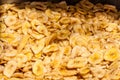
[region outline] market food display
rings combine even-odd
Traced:
[[[87,0],[83,0],[75,5],[67,5],[65,1],[59,3],[43,2],[26,2],[19,4],[4,4],[0,5],[0,62],[0,80],[120,80],[120,11],[117,10],[115,6],[111,5],[98,3],[99,4],[93,4]]]

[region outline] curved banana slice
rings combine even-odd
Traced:
[[[98,66],[97,67],[93,67],[92,66],[91,71],[95,77],[100,78],[101,78],[105,75],[106,71],[106,70]]]
[[[36,54],[38,53],[44,48],[45,44],[45,38],[43,38],[41,39],[36,41],[36,46],[33,42],[31,45],[31,48],[35,55]]]
[[[96,64],[100,63],[103,59],[103,57],[102,53],[94,53],[90,55],[88,59],[88,61],[92,64]]]
[[[88,36],[82,35],[79,34],[79,33],[75,33],[71,35],[70,38],[70,43],[72,47],[73,45],[73,47],[77,45],[80,46],[87,46],[88,44],[89,39]]]
[[[27,35],[28,29],[31,25],[29,25],[31,24],[27,21],[23,23],[22,26],[22,30],[23,34]]]
[[[8,33],[0,33],[0,39],[3,41],[10,43],[14,41],[15,39],[15,38],[14,34]]]
[[[0,32],[4,32],[6,29],[7,28],[6,25],[1,22],[0,23]]]
[[[72,59],[74,57],[82,55],[81,54],[81,47],[80,46],[77,46],[73,47],[71,54]]]
[[[44,35],[32,30],[30,30],[28,31],[31,36],[36,39],[40,39],[44,37],[46,35]]]
[[[111,48],[111,49],[107,51],[104,55],[104,59],[109,61],[113,61],[119,58],[120,54],[116,48]]]
[[[11,26],[15,24],[17,21],[17,20],[16,16],[12,16],[14,15],[10,16],[7,16],[4,21],[6,22],[4,23],[8,26]]]
[[[63,48],[63,53],[66,55],[70,55],[71,51],[71,46],[66,46],[64,47]]]
[[[69,37],[70,33],[70,31],[68,30],[62,29],[64,30],[61,30],[57,31],[57,38],[60,39],[67,39]]]
[[[26,62],[28,59],[26,55],[22,54],[18,54],[16,57],[16,59],[19,59],[21,63],[22,62]]]
[[[41,60],[37,60],[33,65],[32,70],[35,75],[40,76],[44,74],[45,70],[44,66]]]
[[[76,70],[72,70],[62,69],[63,70],[59,70],[60,75],[65,76],[72,76],[77,74],[77,71]]]
[[[77,71],[82,75],[84,75],[90,72],[90,70],[88,66],[87,66],[80,68],[81,69]]]
[[[17,49],[18,49],[18,53],[20,53],[25,46],[30,36],[28,35],[24,35]]]
[[[3,48],[3,44],[0,40],[0,55],[4,49]]]
[[[28,60],[31,60],[33,56],[33,53],[32,52],[28,52],[24,54],[26,55]]]
[[[49,34],[49,33],[45,25],[43,24],[39,21],[35,19],[34,20],[33,19],[31,23],[33,28],[34,29],[38,32],[42,34],[45,34],[47,37]]]
[[[43,53],[49,53],[47,52],[57,51],[58,49],[58,45],[54,43],[54,44],[49,45],[47,46],[43,49]]]
[[[82,57],[77,57],[73,59],[70,59],[67,64],[67,67],[70,68],[79,68],[85,66],[87,63],[87,59]]]
[[[15,71],[17,67],[17,62],[13,60],[12,60],[7,63],[3,72],[4,75],[8,77],[11,77]]]

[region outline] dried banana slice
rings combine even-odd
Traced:
[[[8,77],[11,77],[16,70],[17,68],[17,62],[13,60],[9,61],[7,62],[9,63],[7,63],[3,72],[4,75]]]
[[[14,41],[15,39],[15,38],[14,34],[8,33],[0,33],[0,40],[2,40],[2,41],[10,43]]]
[[[67,39],[69,37],[70,33],[70,31],[68,30],[60,30],[58,31],[57,32],[57,38],[60,39]]]
[[[94,67],[90,68],[90,69],[94,76],[98,78],[102,78],[106,73],[106,70],[99,66]]]
[[[67,67],[70,68],[79,68],[84,67],[87,63],[87,58],[79,57],[75,57],[77,58],[71,59],[69,60],[67,64]]]
[[[71,57],[74,57],[82,55],[81,54],[81,47],[80,46],[76,46],[74,47],[73,48],[71,53]]]
[[[28,27],[29,29],[31,25],[29,25],[31,24],[27,21],[23,23],[22,26],[22,31],[24,35],[27,35],[28,31]]]
[[[65,76],[72,76],[77,74],[77,71],[76,70],[72,70],[62,69],[63,70],[59,70],[60,75]]]
[[[32,59],[33,55],[33,53],[31,52],[26,52],[25,54],[27,57],[28,61]]]
[[[90,72],[90,70],[88,66],[86,66],[81,68],[77,71],[82,75],[84,75]]]
[[[43,53],[46,53],[56,51],[58,50],[58,45],[54,43],[55,44],[52,44],[47,46],[43,49]]]
[[[1,22],[0,23],[0,32],[4,32],[6,29],[7,28],[6,25]]]
[[[78,76],[71,76],[67,77],[64,77],[64,80],[78,80],[77,77]]]
[[[10,15],[12,16],[7,16],[4,21],[6,22],[4,23],[8,26],[11,26],[15,24],[17,21],[17,20],[16,16]]]
[[[88,59],[88,61],[92,64],[96,64],[100,63],[103,59],[103,57],[102,53],[94,53],[90,55]]]
[[[89,40],[88,36],[82,35],[79,34],[79,33],[75,33],[71,35],[70,38],[70,43],[72,47],[73,45],[73,47],[77,45],[80,46],[87,46]]]
[[[35,75],[40,76],[44,74],[45,70],[43,63],[41,60],[37,60],[33,65],[32,67],[32,71]]]
[[[71,22],[71,18],[69,17],[63,17],[60,19],[60,23],[65,24],[69,24]]]
[[[16,57],[16,59],[20,60],[20,62],[26,62],[28,60],[27,56],[21,53],[22,54],[18,54]]]
[[[34,42],[32,42],[30,48],[31,46],[31,48],[34,53],[34,54],[38,54],[41,50],[42,52],[43,47],[44,49],[45,43],[45,38],[43,38],[41,39],[36,41],[36,43]]]
[[[24,35],[17,49],[18,51],[19,54],[25,46],[30,36],[28,35]]]
[[[111,48],[111,49],[107,51],[104,55],[104,59],[109,61],[113,61],[119,58],[120,54],[116,48]]]
[[[70,55],[71,53],[71,46],[66,46],[64,47],[63,48],[63,53],[66,55]]]
[[[44,37],[46,36],[43,34],[41,34],[35,31],[31,30],[28,31],[31,36],[36,39],[40,39]]]

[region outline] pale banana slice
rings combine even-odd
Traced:
[[[40,76],[44,74],[45,70],[44,66],[41,60],[37,60],[33,65],[32,67],[32,71],[35,75]]]
[[[45,38],[43,38],[41,39],[37,41],[36,40],[36,44],[32,43],[31,46],[31,48],[35,55],[36,54],[38,53],[44,48],[45,44]]]
[[[22,26],[22,31],[24,35],[27,35],[28,31],[28,28],[31,26],[29,22],[27,21],[23,23]]]
[[[18,53],[20,53],[25,46],[30,36],[28,35],[24,35],[17,49],[18,49]]]
[[[82,57],[77,57],[73,59],[70,59],[67,64],[67,67],[70,68],[80,68],[86,65],[87,63],[87,59]]]
[[[73,47],[77,45],[80,46],[87,46],[89,40],[88,36],[84,35],[80,35],[79,33],[75,33],[71,35],[70,38],[70,43],[72,47],[73,45]]]
[[[74,46],[71,53],[71,57],[73,58],[77,56],[80,56],[81,54],[81,47],[79,46]]]
[[[16,70],[17,66],[17,62],[13,60],[12,60],[7,63],[3,72],[4,75],[8,77],[11,77]]]
[[[98,66],[96,67],[94,67],[90,68],[92,73],[93,73],[94,76],[98,78],[101,78],[105,75],[106,71],[106,70]]]

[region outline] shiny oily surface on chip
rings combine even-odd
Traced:
[[[115,6],[106,4],[96,3],[98,4],[93,4],[87,0],[82,0],[75,5],[67,5],[65,1],[59,3],[43,2],[26,2],[19,4],[4,4],[0,5],[0,16],[1,14],[0,21],[0,80],[120,80],[120,11],[117,10]]]

